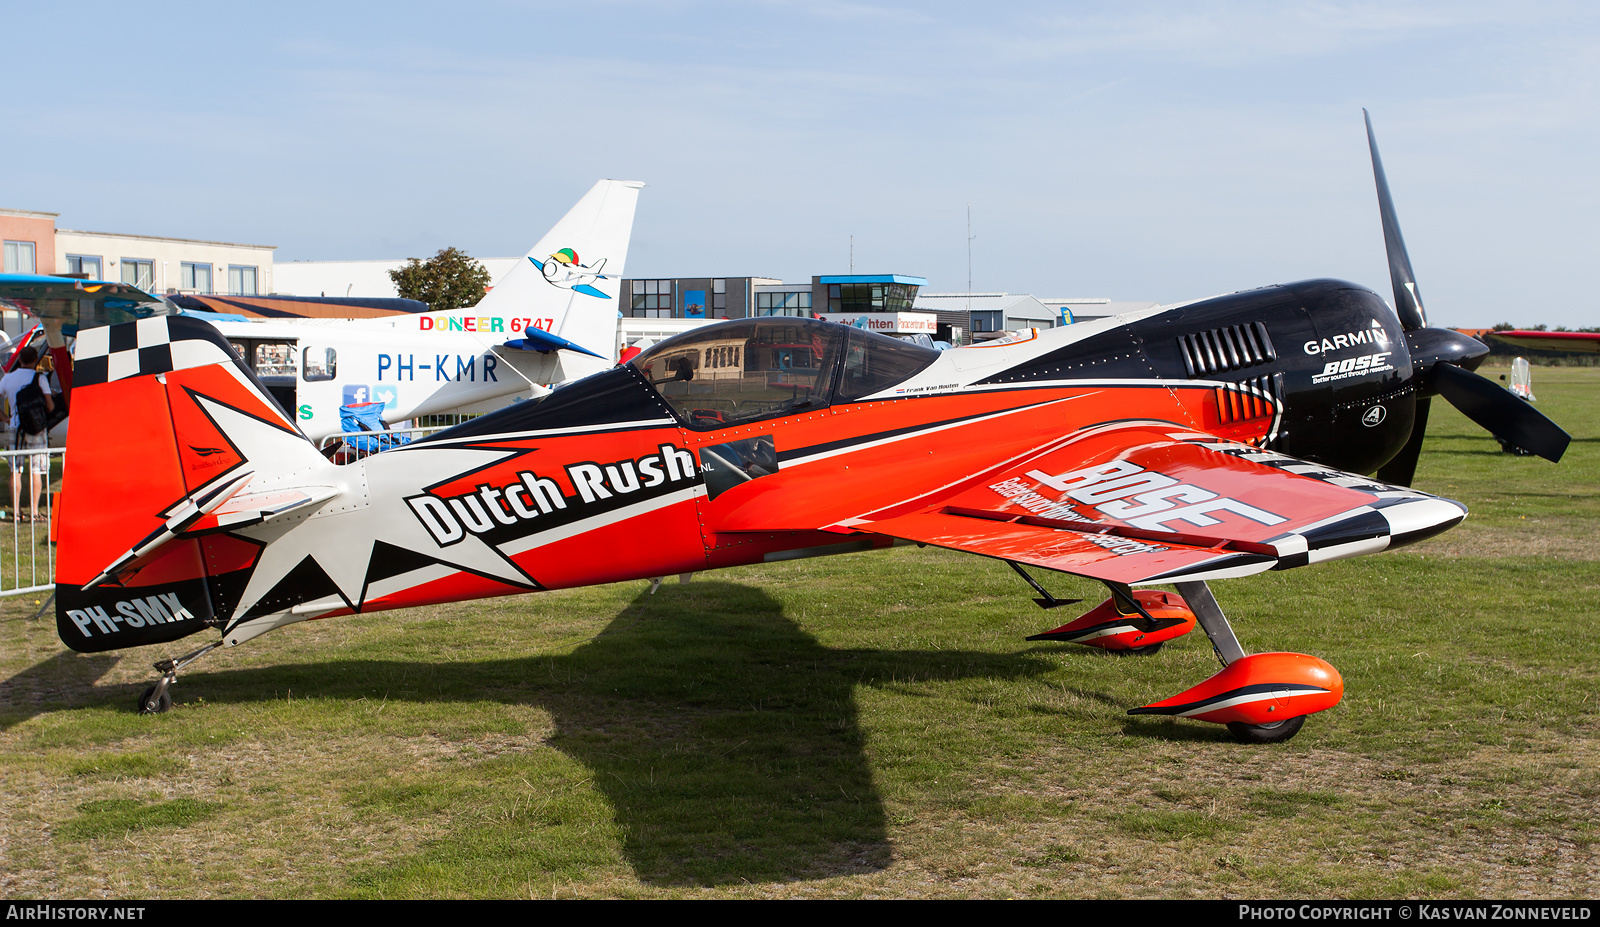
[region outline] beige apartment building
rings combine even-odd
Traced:
[[[4,245],[4,273],[73,274],[133,284],[148,292],[211,295],[263,295],[273,292],[273,246],[63,229],[54,227],[59,214],[0,208],[0,239]]]
[[[152,293],[176,293],[207,295],[262,295],[272,292],[273,246],[56,229],[54,245],[58,273],[86,274],[93,278],[130,283]]]

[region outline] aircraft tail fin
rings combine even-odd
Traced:
[[[534,327],[612,362],[616,359],[616,322],[620,309],[620,286],[630,241],[639,190],[645,185],[635,181],[601,180],[502,278],[476,307],[460,311],[469,315],[532,319]],[[517,339],[518,333],[507,332],[507,339]]]
[[[61,640],[76,651],[93,652],[169,641],[227,623],[262,545],[221,533],[293,511],[338,492],[306,490],[307,476],[331,467],[210,324],[184,316],[163,316],[79,332],[73,371],[72,444],[63,476],[57,570],[57,624]],[[288,473],[299,488],[284,485]]]

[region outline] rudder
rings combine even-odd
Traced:
[[[250,417],[283,436],[303,465],[323,460],[213,326],[198,319],[164,316],[79,332],[75,353],[72,438],[63,473],[56,591],[58,632],[65,645],[84,653],[171,641],[227,622],[258,548],[241,539],[205,530],[216,522],[215,510],[250,484],[259,465],[216,421],[221,409]]]

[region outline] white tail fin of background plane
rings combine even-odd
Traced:
[[[635,181],[601,180],[512,268],[476,306],[446,314],[536,318],[541,329],[614,362],[617,320],[620,307],[620,289],[639,192],[645,184]]]

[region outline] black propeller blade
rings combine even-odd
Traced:
[[[1439,394],[1469,418],[1501,440],[1555,462],[1559,460],[1571,440],[1569,435],[1522,399],[1471,371],[1481,362],[1488,349],[1475,339],[1451,330],[1429,328],[1381,162],[1369,113],[1363,108],[1394,294],[1394,308],[1407,335],[1418,396],[1412,433],[1401,451],[1377,472],[1378,479],[1396,485],[1411,485],[1428,421],[1429,396]]]
[[[1553,462],[1558,462],[1572,439],[1567,433],[1528,403],[1492,381],[1449,364],[1439,363],[1433,370],[1434,386],[1442,396],[1469,418],[1501,440],[1524,449]]]
[[[1369,114],[1362,108],[1367,132],[1394,295],[1394,306],[1404,329],[1408,331],[1427,327],[1426,317],[1402,235],[1376,143]]]
[[[1426,429],[1431,399],[1425,397],[1416,399],[1414,421],[1409,439],[1398,454],[1379,469],[1375,475],[1381,481],[1392,485],[1410,486],[1413,481]]]

